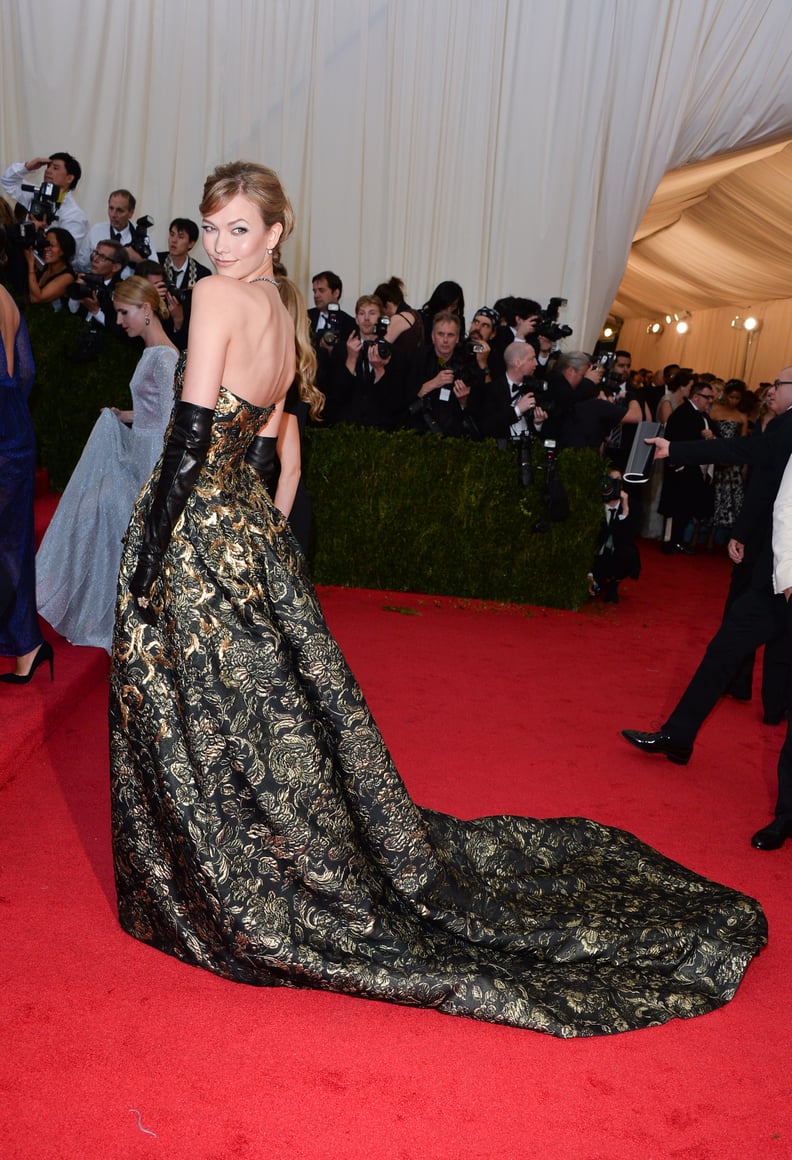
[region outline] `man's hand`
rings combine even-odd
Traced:
[[[475,345],[482,348],[475,353],[476,362],[481,369],[486,371],[488,366],[488,358],[492,348],[481,337],[474,339]]]
[[[460,379],[454,380],[453,392],[462,407],[466,406],[468,397],[471,392],[470,386]]]
[[[182,303],[167,290],[165,292],[165,303],[173,323],[174,331],[180,331],[184,323],[184,311]]]
[[[422,397],[434,391],[443,388],[450,387],[454,381],[454,375],[451,369],[446,368],[438,372],[434,377],[423,384],[418,392],[418,397]]]
[[[346,368],[354,375],[358,357],[363,345],[362,340],[356,332],[352,331],[349,336],[346,343],[347,352],[346,363]]]
[[[515,334],[518,339],[524,339],[528,335],[535,332],[538,322],[538,316],[534,315],[526,319],[519,319],[515,328]]]
[[[80,301],[80,305],[84,306],[88,313],[96,316],[102,308],[98,298],[96,295],[90,295]]]
[[[662,437],[644,438],[644,443],[655,446],[654,458],[657,460],[667,458],[670,452],[670,441]]]
[[[36,157],[25,163],[25,168],[31,172],[49,164],[50,160],[48,156]]]
[[[743,543],[733,538],[729,540],[727,547],[727,552],[730,559],[734,564],[739,564],[743,562],[745,548]]]
[[[530,391],[525,394],[520,396],[516,401],[515,406],[519,413],[523,415],[529,410],[532,410],[536,408],[535,396]]]
[[[788,603],[792,594],[792,587],[784,589],[784,597]]]

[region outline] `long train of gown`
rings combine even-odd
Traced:
[[[23,656],[41,644],[42,637],[37,618],[35,598],[35,563],[34,492],[36,461],[36,440],[28,402],[35,371],[29,337],[24,319],[20,318],[14,341],[13,374],[10,370],[4,342],[0,339],[0,656]]]
[[[323,988],[567,1036],[614,1033],[708,1012],[732,998],[750,959],[766,942],[766,923],[758,902],[672,863],[628,833],[579,818],[540,820],[507,816],[464,821],[421,808],[410,799],[352,674],[325,623],[301,554],[287,526],[242,456],[267,413],[221,388],[209,454],[167,550],[155,600],[160,609],[155,628],[144,623],[126,587],[140,547],[143,521],[158,471],[136,504],[122,561],[111,682],[112,835],[120,922],[131,935],[178,958],[242,983]]]
[[[179,352],[167,345],[145,348],[130,382],[134,419],[131,429],[105,408],[94,426],[43,539],[36,558],[36,584],[39,614],[73,644],[111,649],[116,591],[123,539],[135,499],[157,463],[173,404],[173,378]]]

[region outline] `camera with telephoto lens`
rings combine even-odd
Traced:
[[[537,322],[535,332],[537,336],[544,337],[553,342],[569,337],[573,334],[572,327],[558,324],[559,307],[567,305],[567,300],[560,297],[551,297],[547,306],[537,317]]]
[[[134,228],[131,229],[131,238],[128,245],[145,260],[151,257],[152,251],[151,241],[147,233],[154,224],[154,219],[148,215],[138,218]]]
[[[31,217],[45,221],[49,226],[57,217],[59,201],[58,196],[58,188],[54,183],[43,181],[39,187],[22,183],[21,190],[34,194],[28,211]]]
[[[520,434],[517,444],[518,452],[518,482],[521,487],[528,487],[532,486],[534,479],[532,463],[532,452],[533,438],[526,432]]]
[[[65,289],[65,294],[68,299],[76,301],[81,301],[89,297],[99,297],[101,293],[107,289],[103,279],[100,275],[88,273],[81,276],[81,280],[72,283]]]
[[[622,488],[622,479],[607,475],[602,478],[600,492],[603,502],[610,503],[620,499]]]

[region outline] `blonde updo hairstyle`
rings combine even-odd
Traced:
[[[203,217],[215,213],[238,195],[244,196],[257,207],[267,229],[279,223],[282,227],[282,233],[278,243],[273,249],[273,265],[280,261],[280,245],[291,233],[294,227],[293,209],[277,175],[273,170],[253,162],[237,161],[218,166],[206,180],[199,209]]]
[[[308,404],[310,417],[315,421],[320,419],[325,403],[325,395],[316,387],[317,359],[311,335],[310,322],[304,298],[298,287],[289,279],[284,277],[278,280],[278,289],[282,303],[293,320],[295,332],[296,368],[296,380],[300,399]]]
[[[167,307],[162,300],[155,285],[147,279],[137,275],[133,275],[117,284],[113,293],[113,304],[125,304],[137,306],[149,305],[153,313],[157,315],[162,322],[170,316]]]

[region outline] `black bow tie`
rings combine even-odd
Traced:
[[[121,240],[121,232],[118,231],[111,228],[111,238],[113,241],[120,242]]]

